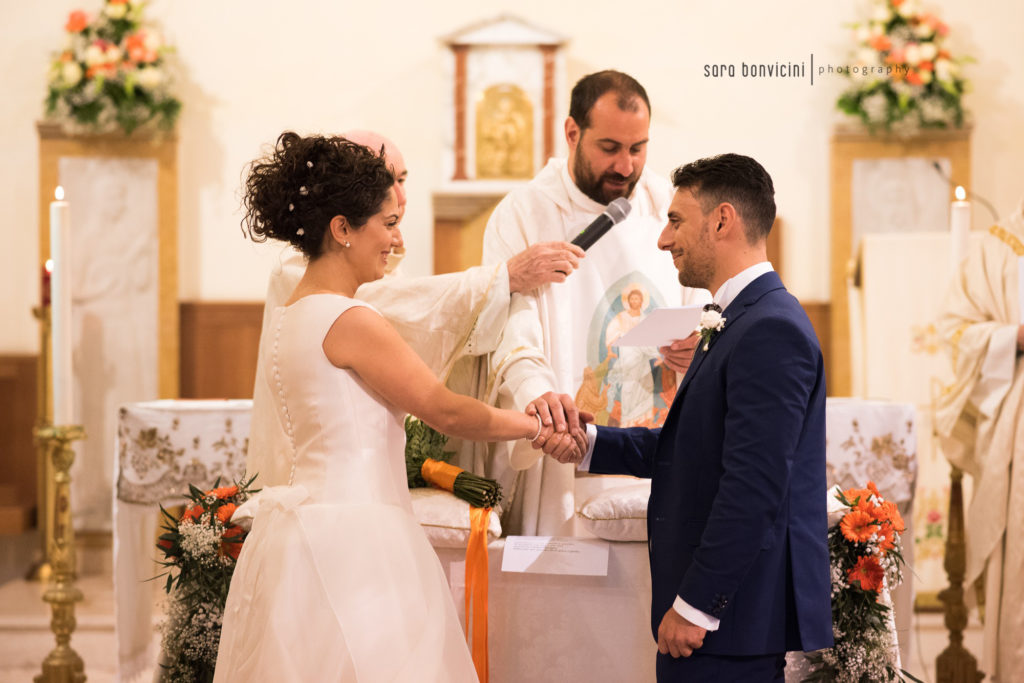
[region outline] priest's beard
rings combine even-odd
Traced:
[[[630,197],[638,181],[642,168],[635,168],[633,173],[629,177],[610,171],[597,176],[586,158],[579,141],[575,151],[573,166],[573,174],[575,183],[580,190],[587,196],[598,203],[607,204],[619,197]],[[625,187],[605,189],[604,184],[606,180],[628,183]]]

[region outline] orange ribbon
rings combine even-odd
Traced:
[[[487,536],[490,508],[479,508],[470,506],[471,527],[466,551],[465,590],[465,606],[467,641],[470,645],[472,657],[480,683],[488,683],[488,563]]]
[[[462,468],[440,461],[428,458],[423,463],[421,467],[421,474],[428,483],[448,491],[453,491],[454,483],[458,475],[464,471]]]

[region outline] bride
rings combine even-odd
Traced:
[[[266,342],[260,350],[270,391],[275,407],[263,414],[274,415],[287,443],[266,472],[253,473],[264,490],[240,508],[234,519],[252,517],[252,527],[236,566],[227,600],[215,676],[216,683],[264,681],[477,681],[476,676],[441,565],[412,512],[404,461],[404,414],[409,412],[444,433],[475,440],[533,439],[538,444],[552,432],[537,416],[497,409],[447,390],[383,318],[367,304],[352,298],[359,285],[382,277],[392,246],[401,242],[394,180],[381,156],[342,138],[285,133],[268,156],[253,162],[246,184],[244,224],[253,240],[277,239],[293,244],[309,258],[306,271],[287,304],[273,311]]]

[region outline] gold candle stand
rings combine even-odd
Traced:
[[[48,548],[53,538],[53,522],[52,518],[53,482],[52,471],[47,442],[39,436],[50,424],[50,355],[49,351],[50,337],[50,306],[46,304],[32,309],[33,316],[40,322],[40,352],[37,364],[37,415],[34,428],[37,462],[36,525],[39,533],[40,545],[38,558],[28,570],[25,577],[29,581],[47,582],[51,576],[52,570],[48,560]]]
[[[50,605],[52,610],[51,629],[55,635],[57,645],[42,662],[42,673],[34,678],[35,683],[83,683],[86,679],[83,660],[70,646],[71,635],[76,625],[74,605],[84,597],[75,584],[75,551],[74,532],[71,515],[70,484],[71,479],[69,471],[74,459],[73,441],[86,438],[82,426],[47,426],[37,430],[36,439],[44,444],[52,462],[54,489],[52,513],[53,533],[47,549],[47,558],[52,571],[49,585],[42,599]]]

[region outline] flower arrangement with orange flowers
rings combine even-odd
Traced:
[[[844,72],[855,83],[839,97],[837,105],[841,111],[859,118],[872,132],[881,129],[908,136],[921,129],[961,127],[966,119],[961,99],[969,86],[959,67],[970,58],[954,58],[944,44],[950,28],[936,16],[922,11],[919,0],[872,0],[870,16],[866,22],[853,25],[857,46],[854,66]]]
[[[72,133],[102,133],[120,130],[128,134],[141,127],[168,130],[173,128],[182,104],[172,94],[164,57],[170,50],[156,30],[141,23],[144,4],[141,0],[104,0],[103,9],[93,17],[81,9],[71,12],[65,25],[65,42],[62,50],[55,55],[48,75],[48,93],[45,103],[47,118],[59,122]]]
[[[835,645],[831,648],[806,655],[812,671],[803,681],[849,683],[863,683],[883,681],[919,681],[899,667],[898,644],[892,637],[892,615],[888,592],[901,584],[903,561],[900,536],[905,530],[903,519],[895,503],[885,500],[874,483],[869,481],[865,489],[853,488],[844,491],[835,486],[829,493],[829,523],[828,539],[832,583],[831,600]]]
[[[162,627],[161,679],[172,681],[212,681],[219,642],[223,611],[236,562],[248,532],[245,528],[230,521],[235,510],[256,491],[250,488],[255,476],[230,486],[218,486],[205,492],[190,485],[189,503],[179,518],[162,508],[164,533],[158,539],[157,546],[164,556],[160,564],[167,568],[165,590],[168,595],[165,618]]]

